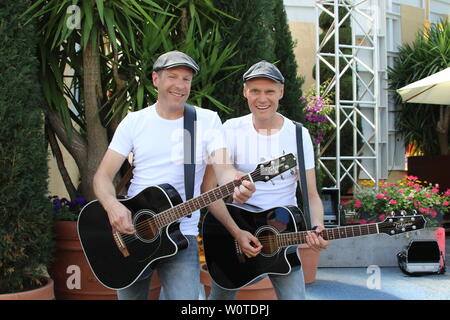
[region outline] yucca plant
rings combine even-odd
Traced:
[[[406,44],[399,48],[399,55],[392,68],[389,68],[389,82],[391,90],[395,90],[440,71],[450,66],[450,25],[448,21],[442,21],[439,23],[431,24],[429,28],[425,28],[417,34],[415,41],[411,44]],[[399,107],[396,124],[398,131],[403,135],[406,146],[410,146],[415,154],[435,155],[440,154],[448,154],[449,146],[449,136],[450,106],[441,106],[420,104],[402,103],[400,95],[395,94],[396,103]]]
[[[115,129],[128,110],[140,109],[152,103],[156,94],[151,82],[151,68],[157,56],[169,50],[177,49],[185,52],[198,61],[202,70],[195,78],[190,101],[200,106],[204,105],[205,99],[217,108],[226,108],[211,95],[218,82],[215,75],[222,70],[225,62],[233,55],[234,44],[221,44],[220,29],[216,15],[228,16],[213,7],[210,1],[140,0],[37,0],[26,13],[38,20],[41,58],[41,79],[47,104],[46,111],[48,137],[69,195],[73,201],[80,194],[89,200],[95,197],[92,188],[92,179]],[[75,160],[79,170],[81,183],[78,189],[68,176],[57,142],[57,136]]]

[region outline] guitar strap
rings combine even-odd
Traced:
[[[186,201],[193,198],[194,191],[195,173],[196,137],[196,111],[194,106],[186,104],[184,114],[184,175],[185,187]],[[189,219],[192,215],[188,215]]]
[[[296,127],[296,133],[297,151],[298,161],[300,173],[300,185],[299,183],[301,194],[302,194],[303,212],[305,216],[307,229],[310,230],[311,228],[311,224],[309,203],[306,176],[305,161],[304,157],[303,140],[302,130],[303,126],[301,123],[293,121]]]
[[[195,140],[196,136],[195,135],[196,111],[194,106],[185,103],[184,122],[184,176],[185,186],[186,200],[192,199],[194,191],[195,171],[195,153],[196,155],[195,147],[196,145]],[[116,194],[119,194],[125,186],[132,178],[132,171],[135,166],[131,166],[126,173],[122,178],[119,183],[116,187]],[[191,218],[191,215],[187,216]]]

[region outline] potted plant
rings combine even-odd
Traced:
[[[116,291],[105,287],[97,280],[90,267],[84,255],[78,235],[77,228],[77,219],[80,211],[86,203],[86,199],[82,196],[78,195],[74,201],[70,201],[65,198],[60,199],[58,196],[48,196],[53,205],[54,219],[54,230],[56,243],[56,247],[53,264],[49,268],[49,272],[55,284],[55,293],[56,299],[65,300],[117,300]],[[160,289],[160,283],[156,272],[154,272],[149,294],[149,298],[156,299],[159,297]]]
[[[35,52],[37,44],[34,25],[24,25],[24,20],[19,17],[29,4],[29,1],[20,0],[12,2],[4,2],[0,11],[0,122],[0,260],[0,300],[6,299],[49,300],[54,298],[53,282],[45,270],[52,257],[53,245],[51,227],[51,206],[46,198],[48,170],[47,159],[47,150],[43,126],[43,113],[37,106],[42,103],[38,78],[38,62]]]
[[[408,173],[419,177],[420,179],[438,183],[443,187],[450,187],[449,181],[450,179],[448,167],[450,160],[449,149],[450,105],[440,105],[409,103],[403,103],[400,95],[395,92],[395,99],[398,106],[396,121],[396,128],[402,136],[408,152]],[[413,43],[404,45],[399,48],[399,53],[393,67],[389,68],[389,85],[391,90],[398,89],[449,67],[447,56],[450,51],[450,24],[447,20],[424,27],[417,35]]]
[[[450,188],[445,191],[441,191],[438,184],[432,184],[425,181],[418,180],[416,176],[406,176],[405,178],[394,183],[381,180],[377,186],[371,182],[365,182],[360,189],[354,193],[354,198],[348,201],[342,202],[342,207],[347,213],[347,218],[351,213],[351,218],[345,221],[350,224],[363,224],[380,222],[394,213],[417,214],[423,215],[426,221],[426,227],[435,229],[434,233],[442,252],[445,252],[445,230],[441,226],[442,219],[443,215],[449,211],[450,195]]]
[[[439,190],[439,185],[433,184],[418,180],[415,176],[408,176],[407,177],[394,183],[381,180],[377,186],[371,182],[365,182],[359,190],[355,191],[353,199],[342,203],[343,209],[355,213],[353,220],[347,222],[363,224],[379,222],[384,220],[388,216],[396,212],[404,211],[409,214],[415,213],[423,215],[427,223],[426,227],[436,227],[440,226],[443,214],[449,211],[450,193],[450,188],[444,192]]]

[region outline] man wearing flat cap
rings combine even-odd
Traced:
[[[276,66],[266,61],[260,61],[249,68],[243,76],[243,94],[248,103],[250,114],[229,120],[224,123],[228,147],[236,169],[244,171],[253,168],[261,161],[280,157],[285,154],[293,153],[300,160],[297,154],[296,127],[292,121],[277,112],[279,101],[283,97],[284,89],[284,77]],[[319,234],[324,228],[323,223],[323,206],[317,190],[314,167],[314,156],[312,142],[307,129],[303,127],[303,141],[308,194],[311,216],[311,224],[316,227],[314,232],[309,232],[306,239],[307,246],[316,251],[321,251],[329,245]],[[256,191],[246,203],[266,210],[275,207],[297,205],[296,190],[299,175],[297,170],[297,174],[284,174],[273,179],[273,184],[256,182]],[[303,274],[299,261],[297,246],[287,248],[288,259],[291,263],[292,269],[290,273],[286,275],[268,274],[279,300],[294,300],[305,299],[305,290]],[[230,300],[235,298],[237,291],[223,289],[213,281],[208,299]],[[205,192],[216,184],[213,170],[208,167],[204,182]],[[281,227],[281,218],[274,227],[280,232],[284,231]],[[209,208],[211,212],[221,210],[214,205]]]
[[[119,125],[94,178],[94,190],[98,199],[108,213],[109,220],[113,229],[125,234],[135,234],[130,211],[116,199],[112,180],[127,157],[132,151],[134,165],[133,176],[127,195],[131,198],[150,185],[169,184],[176,189],[184,201],[186,197],[184,170],[183,118],[185,114],[186,102],[190,93],[193,76],[200,71],[199,66],[190,56],[178,51],[171,51],[159,56],[154,64],[152,75],[152,81],[158,92],[156,103],[141,110],[128,113]],[[178,300],[183,299],[199,299],[199,278],[200,268],[198,256],[198,246],[196,238],[198,234],[199,211],[195,211],[192,216],[180,219],[180,231],[189,241],[188,248],[179,250],[172,256],[160,259],[155,266],[164,291],[165,298]],[[213,170],[220,184],[224,184],[243,175],[232,166],[230,161],[221,161],[228,158],[221,121],[215,112],[205,109],[194,107],[196,115],[195,173],[193,197],[200,196],[200,189],[208,158],[212,160]],[[258,240],[248,232],[240,229],[234,222],[228,212],[219,212],[216,216],[235,237],[248,256],[254,256],[258,252],[249,244]],[[148,267],[136,282],[124,289],[118,291],[118,299],[147,299],[152,271]],[[241,185],[234,190],[233,198],[238,202],[245,202],[255,190],[254,184],[244,180]]]

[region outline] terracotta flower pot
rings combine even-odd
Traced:
[[[54,290],[54,281],[50,278],[46,278],[47,282],[44,286],[36,289],[14,293],[0,294],[0,300],[51,300],[55,299]]]
[[[55,284],[55,293],[56,299],[65,300],[116,300],[117,296],[116,291],[106,288],[97,280],[92,272],[83,252],[77,231],[77,223],[74,221],[59,221],[55,223],[54,229],[56,237],[56,245],[55,260],[49,269],[49,273],[54,280]],[[151,287],[149,293],[149,298],[158,300],[160,291],[160,283],[155,271],[152,280]]]
[[[299,248],[299,254],[301,259],[302,267],[302,268],[304,275],[305,284],[310,284],[315,282],[316,281],[316,277],[317,269],[319,264],[320,256],[320,252],[317,252],[309,248]]]
[[[277,300],[277,297],[275,291],[269,278],[265,277],[264,279],[254,284],[250,285],[244,287],[239,290],[236,296],[236,300]],[[208,297],[210,293],[211,287],[211,283],[212,279],[207,269],[206,263],[201,265],[200,281],[204,286],[205,292],[205,296]]]

